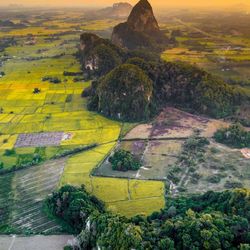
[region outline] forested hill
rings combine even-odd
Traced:
[[[47,200],[47,207],[52,214],[68,225],[68,230],[75,233],[79,233],[77,244],[79,249],[92,249],[97,246],[101,249],[132,249],[141,250],[145,249],[194,250],[206,250],[220,249],[224,250],[233,249],[248,250],[250,247],[250,229],[249,225],[250,213],[250,196],[248,190],[242,189],[217,193],[211,191],[203,195],[198,196],[184,197],[167,200],[166,208],[160,212],[155,212],[150,217],[137,216],[129,219],[106,212],[103,204],[94,197],[89,195],[84,188],[78,188],[65,186],[51,196]]]
[[[214,76],[196,67],[181,63],[164,62],[160,60],[148,61],[141,57],[133,57],[135,52],[121,52],[117,49],[113,49],[110,45],[103,45],[99,47],[98,52],[94,55],[97,75],[103,75],[98,80],[93,82],[91,93],[89,100],[89,109],[95,110],[115,119],[139,121],[148,119],[158,113],[160,109],[168,105],[176,106],[180,108],[184,108],[196,113],[205,114],[216,118],[225,117],[233,114],[236,108],[244,99],[244,94],[237,89],[229,85],[221,79]],[[143,76],[144,81],[151,82],[149,88],[153,90],[149,92],[143,86],[143,82],[137,78]],[[141,82],[136,92],[131,93],[130,88],[137,85]],[[135,101],[148,96],[143,103]],[[109,50],[113,50],[107,61]],[[116,86],[111,87],[112,82],[116,82]],[[122,66],[125,62],[126,66]],[[100,72],[107,72],[103,74]]]
[[[80,56],[85,77],[89,79],[96,79],[93,84],[91,89],[87,89],[83,95],[84,97],[89,96],[89,108],[99,112],[109,117],[125,121],[140,121],[149,119],[159,112],[161,109],[167,105],[177,106],[199,114],[203,114],[218,118],[226,117],[232,115],[240,104],[246,100],[244,93],[237,88],[231,86],[221,79],[210,74],[203,70],[191,65],[180,63],[164,62],[160,60],[158,52],[153,50],[152,45],[155,49],[159,45],[167,46],[164,36],[161,32],[151,6],[147,0],[140,0],[136,6],[132,10],[127,22],[119,25],[114,28],[113,34],[111,40],[103,39],[93,34],[85,33],[81,35],[80,42]],[[146,82],[147,87],[146,89],[142,81]]]

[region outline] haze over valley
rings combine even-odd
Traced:
[[[250,77],[250,10],[248,1],[241,0],[215,1],[178,0],[174,1],[143,0],[122,2],[104,1],[45,1],[13,0],[9,2],[0,1],[0,250],[11,249],[45,250],[120,249],[128,250],[161,249],[181,250],[192,249],[233,249],[246,250],[250,248]]]

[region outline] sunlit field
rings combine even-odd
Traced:
[[[14,27],[6,27],[0,30],[0,153],[1,172],[14,171],[10,179],[11,184],[7,187],[14,194],[18,191],[14,188],[21,180],[22,170],[26,176],[30,172],[35,179],[44,166],[56,174],[56,183],[42,172],[42,183],[34,182],[35,186],[44,185],[45,181],[53,182],[53,188],[59,188],[67,184],[79,186],[84,185],[88,191],[104,202],[109,210],[129,217],[139,214],[147,215],[164,208],[166,188],[170,188],[165,179],[171,172],[181,150],[185,139],[193,134],[193,128],[201,128],[202,124],[183,119],[182,123],[188,122],[182,131],[170,130],[159,137],[171,137],[179,139],[165,142],[122,142],[118,144],[118,140],[122,138],[132,129],[126,138],[131,139],[138,138],[142,140],[149,138],[149,134],[154,134],[154,127],[157,123],[148,124],[122,123],[109,119],[97,113],[88,111],[86,98],[81,97],[82,91],[92,83],[84,78],[77,55],[81,32],[92,32],[106,38],[110,37],[113,27],[124,20],[87,17],[82,10],[37,12],[26,12],[25,18],[12,13],[8,18],[14,23]],[[238,33],[231,29],[222,30],[215,21],[205,25],[210,17],[207,13],[202,13],[196,18],[177,12],[171,16],[165,15],[160,18],[160,26],[167,36],[175,40],[175,44],[164,50],[161,56],[163,60],[174,62],[186,62],[202,68],[218,76],[250,93],[250,76],[249,72],[250,58],[250,40],[245,27]],[[123,148],[131,151],[136,150],[134,143],[140,143],[144,145],[142,152],[138,152],[147,167],[137,172],[115,173],[107,163],[108,156],[119,145]],[[210,173],[206,172],[204,165],[198,165],[201,176],[199,183],[193,184],[193,175],[188,176],[185,169],[176,174],[179,179],[175,188],[183,193],[194,193],[200,191],[207,191],[207,186],[222,191],[227,180],[223,169],[217,170],[222,182],[209,184]],[[229,164],[243,157],[238,151],[226,162],[218,162],[221,155],[225,156],[228,152],[225,148],[218,153],[211,155],[210,149],[206,152],[209,163],[214,162],[218,165]],[[245,170],[249,164],[243,160],[237,169],[227,170],[234,177],[234,181],[239,181],[241,172]],[[222,123],[214,121],[209,122],[202,135],[209,138]],[[40,165],[36,172],[33,167],[18,171],[19,175],[15,175],[15,170],[33,160],[38,156]],[[65,153],[90,145],[94,146],[87,150],[65,157],[60,161],[53,159]],[[4,219],[8,227],[26,231],[27,227],[15,227],[12,219],[5,215]],[[45,143],[31,138],[39,133],[51,137]],[[0,192],[2,202],[6,200],[10,210],[13,205],[5,194]],[[48,227],[42,227],[41,232],[54,228],[59,230],[56,224]],[[29,229],[40,232],[37,224],[33,224]],[[244,179],[245,186],[249,185],[249,181]],[[26,141],[21,138],[28,134]],[[173,115],[179,112],[173,109]],[[45,165],[52,160],[52,165]],[[20,22],[26,24],[19,27]],[[191,180],[184,183],[183,179]],[[58,139],[58,134],[64,137]],[[37,209],[41,212],[40,204]],[[21,211],[14,208],[16,213]],[[28,221],[31,215],[27,214]]]
[[[170,20],[161,23],[161,28],[167,31],[168,36],[172,32],[177,42],[174,48],[170,48],[163,52],[162,58],[167,61],[182,61],[196,65],[206,70],[223,78],[233,84],[246,86],[250,84],[249,64],[250,60],[250,54],[249,45],[250,43],[248,27],[246,25],[250,16],[242,14],[232,13],[227,14],[222,12],[218,15],[201,11],[197,14],[193,13],[193,17],[190,13],[185,14],[177,13],[175,17]],[[233,20],[238,19],[238,22],[233,22]]]
[[[34,154],[42,157],[42,163],[68,151],[81,147],[96,144],[95,148],[72,156],[66,159],[64,170],[56,187],[67,184],[78,185],[85,185],[88,191],[104,201],[109,209],[123,215],[130,216],[138,214],[149,214],[164,207],[164,182],[139,181],[135,183],[127,179],[94,177],[91,172],[105,159],[116,144],[122,128],[124,134],[135,124],[127,124],[123,125],[87,110],[86,99],[81,98],[82,91],[91,84],[80,76],[80,64],[75,55],[78,50],[79,37],[83,30],[97,32],[110,33],[112,27],[120,21],[105,19],[104,20],[82,21],[84,17],[79,12],[69,13],[70,21],[59,11],[53,19],[48,21],[46,16],[38,20],[30,16],[29,24],[26,28],[4,30],[0,32],[0,39],[6,38],[14,38],[15,42],[0,52],[0,71],[5,73],[0,79],[0,160],[3,164],[3,170],[9,170],[13,171],[20,165],[33,160]],[[52,137],[59,132],[70,136],[65,140],[61,140],[58,145],[33,146],[18,147],[18,139],[23,134],[31,135],[39,133],[50,133]],[[75,73],[76,76],[68,76],[65,72]],[[32,167],[24,171],[34,172]],[[57,83],[51,82],[51,79],[58,79]],[[12,20],[18,24],[19,19]],[[15,183],[15,178],[10,180]],[[43,230],[49,230],[46,226]],[[52,138],[50,143],[54,143]]]

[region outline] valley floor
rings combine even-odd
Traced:
[[[40,155],[45,163],[39,166],[0,176],[0,232],[20,230],[24,233],[39,233],[53,229],[59,229],[56,223],[49,221],[42,212],[42,201],[47,195],[60,186],[68,184],[80,186],[84,184],[88,191],[104,201],[109,209],[126,216],[141,214],[148,215],[165,207],[165,187],[169,170],[168,166],[175,164],[185,139],[191,136],[195,128],[203,129],[202,136],[211,138],[217,128],[229,125],[223,122],[191,115],[169,107],[152,124],[140,124],[130,131],[119,145],[136,153],[143,159],[146,166],[136,173],[113,173],[106,160],[119,141],[122,124],[106,118],[96,113],[87,111],[86,99],[81,97],[82,90],[91,84],[83,79],[79,63],[75,56],[80,35],[84,31],[94,32],[105,37],[109,36],[113,26],[121,20],[97,20],[87,21],[80,9],[78,12],[64,14],[60,11],[41,15],[40,11],[35,14],[27,12],[25,18],[30,22],[26,28],[11,28],[0,31],[0,41],[9,41],[9,45],[0,52],[0,160],[3,164],[3,170],[9,171],[16,165],[21,165],[33,159],[34,155]],[[214,190],[223,190],[227,179],[243,183],[249,188],[250,171],[249,162],[239,153],[212,143],[205,156],[209,158],[209,169],[202,165],[196,170],[200,185],[196,184],[193,176],[184,169],[178,170],[179,184],[175,188],[181,187],[184,192],[206,191],[208,187]],[[30,244],[30,249],[53,249],[57,250],[57,243],[64,245],[71,236],[54,236],[50,238],[40,236],[29,238],[18,238],[0,237],[0,249],[21,249]],[[66,150],[71,150],[96,143],[97,147],[51,163],[50,159]],[[190,61],[189,45],[185,45],[184,52],[176,47],[177,51],[166,51],[163,55],[164,59],[172,61],[184,57]],[[185,26],[181,25],[183,36],[176,38],[185,41],[189,35]],[[208,183],[209,175],[215,175],[215,182],[220,178],[220,183]],[[42,248],[32,247],[33,242],[41,242]],[[14,14],[8,13],[8,17],[21,22]],[[248,51],[243,48],[241,52],[249,59]],[[49,82],[51,78],[59,79],[59,83]],[[205,39],[208,46],[214,46],[209,40]],[[219,52],[224,53],[224,44]],[[194,56],[200,58],[198,50]],[[249,116],[249,108],[245,111]],[[168,24],[166,28],[172,30]],[[40,138],[42,132],[45,137]]]

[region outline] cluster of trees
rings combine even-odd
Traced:
[[[3,52],[6,48],[17,45],[17,42],[15,38],[13,37],[9,37],[11,38],[5,37],[7,38],[3,37],[5,38],[1,38],[0,43],[0,52]],[[0,21],[0,27],[1,25],[1,19]]]
[[[89,216],[97,211],[102,212],[104,211],[104,207],[103,203],[98,200],[93,196],[92,196],[85,190],[84,186],[80,187],[80,188],[67,185],[60,188],[58,192],[53,192],[52,196],[49,196],[46,201],[46,207],[51,214],[61,219],[68,224],[68,229],[73,233],[78,233],[86,227]]]
[[[214,135],[214,137],[217,142],[225,144],[229,146],[237,148],[241,148],[250,147],[250,132],[245,130],[243,126],[238,123],[232,125],[228,128],[223,128],[218,130]]]
[[[96,247],[100,249],[163,249],[179,250],[186,249],[242,249],[240,250],[249,249],[250,239],[249,223],[250,215],[250,195],[249,190],[241,189],[216,193],[211,191],[203,195],[187,197],[181,197],[167,200],[166,208],[159,212],[155,212],[150,217],[137,216],[130,219],[109,213],[97,199],[86,192],[84,188],[77,188],[69,186],[65,186],[48,198],[46,204],[52,214],[60,218],[72,228],[75,233],[79,233],[77,242],[75,246],[68,246],[67,249],[92,249]]]
[[[65,76],[81,76],[82,74],[82,72],[76,72],[64,71],[63,74]]]
[[[120,171],[127,171],[131,170],[135,171],[139,169],[141,166],[141,165],[140,161],[135,158],[135,157],[131,152],[124,150],[120,149],[122,150],[117,150],[114,154],[114,155],[109,158],[109,162],[111,163],[112,167],[113,170]]]
[[[39,94],[41,91],[42,90],[38,88],[34,88],[33,90],[33,94]]]
[[[57,77],[46,76],[42,78],[42,81],[50,81],[48,82],[56,84],[61,83],[61,79],[60,79]]]
[[[181,153],[178,157],[177,161],[173,167],[169,172],[167,177],[170,180],[175,184],[177,184],[180,182],[181,176],[186,169],[192,173],[191,176],[191,181],[193,184],[197,184],[199,180],[200,176],[201,177],[197,170],[198,170],[199,166],[205,159],[204,160],[204,155],[206,150],[206,146],[210,143],[207,138],[201,137],[200,137],[198,133],[195,133],[194,135],[187,140],[185,142]],[[177,188],[179,192],[183,192],[186,191],[184,187],[181,186]]]

